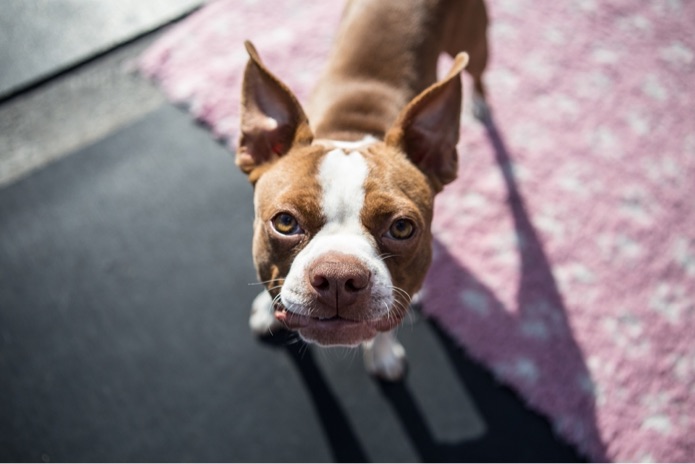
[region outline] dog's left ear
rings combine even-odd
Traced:
[[[429,179],[437,192],[441,190],[443,186],[457,178],[458,158],[456,148],[459,138],[462,97],[462,87],[460,75],[470,59],[466,53],[459,53],[456,57],[449,73],[444,79],[430,86],[411,101],[402,111],[394,124],[387,133],[385,139],[386,144],[403,150],[409,158]]]
[[[250,57],[245,70],[242,88],[241,123],[241,133],[235,162],[244,173],[251,174],[254,169],[284,155],[294,146],[311,144],[313,137],[307,117],[293,92],[268,70],[262,62],[258,53],[251,42],[245,41],[245,47]],[[255,182],[256,175],[250,175],[250,181]]]

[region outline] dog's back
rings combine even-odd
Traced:
[[[487,61],[487,14],[483,0],[351,0],[346,6],[330,60],[314,92],[307,112],[318,138],[345,140],[359,139],[366,133],[381,137],[393,122],[402,108],[415,96],[437,80],[437,64],[439,55],[444,52],[454,56],[461,51],[466,51],[470,58],[467,70],[473,78],[477,98],[484,100],[484,89],[481,77]]]

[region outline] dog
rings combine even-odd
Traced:
[[[253,184],[255,217],[252,250],[258,278],[266,287],[252,304],[250,327],[258,335],[284,328],[296,331],[303,340],[323,346],[362,346],[367,371],[390,382],[402,378],[406,369],[405,352],[394,333],[406,314],[412,298],[420,289],[432,259],[431,225],[435,195],[456,178],[462,95],[461,72],[465,67],[473,80],[474,113],[483,118],[487,111],[482,76],[488,57],[486,8],[482,0],[352,0],[346,5],[325,72],[321,75],[305,112],[292,91],[266,67],[251,42],[244,43],[249,56],[242,85],[241,127],[235,162]],[[437,81],[437,61],[442,52],[454,57],[451,69],[441,81]]]

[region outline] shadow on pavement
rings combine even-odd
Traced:
[[[317,416],[323,428],[335,462],[370,462],[340,402],[326,380],[314,357],[310,347],[298,339],[296,334],[287,331],[284,331],[261,339],[265,344],[279,348],[284,349],[292,361],[299,374],[304,385],[309,392]]]

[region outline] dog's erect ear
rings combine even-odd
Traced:
[[[460,74],[468,62],[468,55],[460,52],[456,57],[449,73],[445,78],[429,87],[412,100],[402,111],[394,124],[386,134],[385,142],[404,151],[411,161],[424,173],[429,177],[436,191],[440,191],[444,185],[454,180],[457,174],[458,160],[456,148],[459,138],[462,97],[462,87]]]
[[[236,158],[236,163],[243,172],[250,174],[256,167],[272,161],[287,153],[293,146],[311,143],[313,137],[307,117],[294,94],[264,66],[252,42],[246,41],[245,46],[250,58],[246,67],[242,86],[241,115],[241,131]]]

